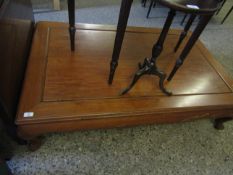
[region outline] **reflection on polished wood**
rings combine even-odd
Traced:
[[[67,25],[62,23],[56,23],[42,22],[37,25],[33,43],[16,122],[19,129],[19,135],[27,140],[46,132],[65,131],[84,129],[119,127],[142,124],[161,123],[183,121],[199,118],[209,117],[216,118],[229,116],[233,116],[233,83],[232,79],[228,78],[221,67],[213,58],[199,40],[190,53],[189,58],[174,78],[172,82],[166,82],[166,86],[173,91],[173,96],[169,97],[164,95],[160,90],[157,83],[158,79],[149,75],[142,77],[131,91],[123,97],[119,96],[120,90],[124,88],[132,77],[129,76],[137,69],[136,63],[146,56],[150,56],[153,43],[155,38],[158,38],[161,31],[158,29],[148,29],[144,28],[128,27],[125,35],[125,39],[120,57],[121,64],[119,65],[118,72],[115,78],[115,83],[111,86],[107,84],[109,59],[111,55],[114,42],[115,32],[115,28],[110,26],[92,25],[78,25],[76,39],[79,46],[79,51],[70,52],[69,41],[69,34],[67,30]],[[164,45],[164,50],[157,62],[159,67],[167,73],[171,70],[174,63],[180,52],[174,53],[173,50],[181,31],[171,30],[168,35]],[[34,116],[25,118],[23,112],[34,112]]]

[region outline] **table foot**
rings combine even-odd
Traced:
[[[168,78],[167,77],[167,81],[171,81],[175,74],[179,68],[183,63],[183,60],[179,59],[177,59],[176,63]]]
[[[30,151],[35,151],[37,150],[41,147],[42,143],[42,139],[44,138],[40,137],[38,137],[28,140],[28,145],[27,146]]]
[[[75,35],[76,31],[75,27],[69,27],[70,41],[71,51],[74,51],[75,49]]]
[[[114,45],[111,62],[110,65],[110,69],[108,83],[111,84],[112,84],[116,68],[117,68],[119,58],[122,45],[125,33],[128,20],[130,11],[132,4],[133,0],[122,0],[121,5],[120,11],[117,28]]]
[[[215,129],[219,130],[223,130],[224,129],[224,125],[223,125],[225,122],[233,120],[233,118],[231,117],[226,117],[224,118],[219,118],[214,120],[214,124],[213,124]]]
[[[75,49],[75,34],[76,30],[75,25],[75,0],[69,0],[67,1],[68,5],[68,9],[69,21],[69,29],[70,39],[71,51],[74,51]]]
[[[115,72],[116,69],[118,65],[118,62],[116,62],[112,61],[110,64],[110,70],[108,84],[111,85],[112,84]]]
[[[164,86],[164,81],[166,78],[166,74],[165,74],[157,68],[153,61],[147,58],[146,57],[143,63],[144,64],[140,64],[139,62],[139,69],[135,74],[133,79],[128,87],[121,92],[121,95],[123,95],[130,91],[140,78],[142,76],[146,74],[151,75],[155,75],[159,77],[160,78],[159,85],[160,88],[162,92],[169,96],[173,94],[167,90]]]

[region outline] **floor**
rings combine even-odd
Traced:
[[[210,120],[200,120],[191,122],[173,124],[144,126],[129,128],[101,130],[83,131],[68,133],[55,133],[44,135],[44,143],[40,149],[35,152],[28,151],[26,147],[14,145],[15,149],[14,154],[16,155],[7,163],[16,175],[33,175],[50,174],[63,175],[67,174],[72,175],[94,175],[101,174],[112,175],[114,174],[127,175],[131,174],[136,175],[177,175],[195,174],[212,175],[233,175],[233,122],[225,123],[225,130],[218,131],[213,128]],[[220,21],[233,1],[228,1],[223,10],[219,15],[214,17],[201,37],[201,39],[217,60],[223,64],[230,76],[233,76],[233,13],[223,25],[220,25]],[[119,5],[113,5],[111,6],[104,6],[78,9],[77,13],[77,22],[84,23],[116,24],[119,11]],[[152,27],[160,27],[164,22],[167,10],[160,6],[152,11],[150,19],[145,18],[147,9],[142,8],[137,2],[133,6],[128,25]],[[37,21],[46,20],[67,22],[67,11],[58,11],[60,12],[40,13],[36,13],[35,17]],[[182,18],[183,14],[178,14],[173,26],[175,28],[182,28],[179,24]]]

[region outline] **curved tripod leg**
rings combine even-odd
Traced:
[[[169,96],[173,95],[172,94],[172,92],[168,91],[164,86],[164,82],[166,78],[166,74],[156,68],[152,70],[151,74],[153,74],[158,76],[160,80],[159,81],[159,86],[163,93],[164,93]]]
[[[148,69],[149,68],[145,67],[139,70],[135,73],[134,77],[129,86],[120,93],[122,95],[126,94],[127,92],[131,90],[136,83],[140,78],[141,76],[147,73]]]
[[[145,58],[143,63],[141,64],[142,63],[138,63],[138,65],[139,69],[143,69],[145,66],[151,64],[148,62],[150,62],[148,58]]]

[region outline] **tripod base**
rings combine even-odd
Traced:
[[[164,81],[166,78],[166,74],[165,74],[156,67],[155,63],[150,60],[151,59],[145,58],[143,64],[139,63],[139,69],[135,74],[133,79],[129,86],[121,92],[121,95],[123,95],[130,91],[136,83],[140,78],[142,76],[147,74],[150,75],[155,75],[159,77],[160,78],[159,85],[160,88],[162,92],[169,96],[173,94],[167,90],[164,86]]]

